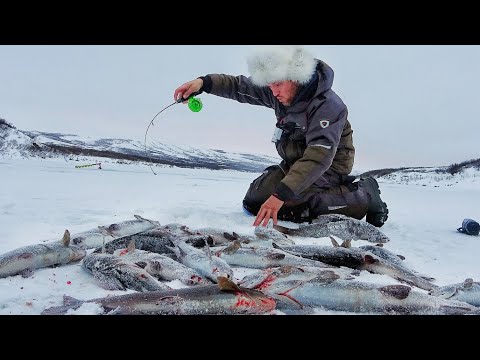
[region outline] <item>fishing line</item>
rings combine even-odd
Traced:
[[[181,103],[188,100],[188,105],[189,109],[193,112],[198,112],[202,109],[203,105],[200,99],[194,97],[199,94],[196,92],[189,95],[188,99],[184,99],[181,95],[178,100],[167,106],[158,112],[153,118],[150,122],[146,130],[145,135],[144,143],[145,147],[145,152],[150,161],[150,165],[149,166],[153,174],[158,175],[154,171],[152,167],[153,162],[151,157],[149,154],[147,147],[147,134],[150,127],[154,125],[154,120],[164,111],[173,105]]]

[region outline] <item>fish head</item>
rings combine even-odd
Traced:
[[[82,247],[85,247],[86,243],[86,237],[84,236],[77,236],[72,238],[71,237],[70,244],[71,244]]]
[[[251,274],[245,276],[239,281],[239,285],[240,285],[246,288],[252,288],[258,289],[259,286],[265,282],[269,283],[269,280],[274,279],[273,274],[273,268],[268,268],[263,270],[259,270]]]
[[[212,274],[218,278],[218,277],[222,277],[230,279],[233,279],[233,270],[228,264],[224,264],[221,262],[211,262],[211,274]]]
[[[209,280],[203,277],[199,274],[192,274],[188,282],[188,285],[209,285],[213,283]]]
[[[428,294],[434,296],[439,297],[445,299],[449,299],[456,295],[458,293],[459,289],[462,284],[452,284],[440,287],[429,290]]]
[[[70,261],[73,262],[79,261],[85,257],[87,253],[85,249],[83,247],[79,246],[70,246],[69,248],[71,252],[70,255]]]

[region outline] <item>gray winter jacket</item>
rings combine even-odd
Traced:
[[[281,200],[286,201],[293,199],[299,194],[314,184],[320,187],[328,187],[328,181],[325,176],[325,172],[334,173],[340,176],[350,174],[354,163],[355,150],[352,137],[353,131],[347,118],[348,112],[347,107],[340,98],[331,88],[333,83],[334,73],[331,67],[322,61],[317,59],[316,74],[309,83],[301,88],[290,106],[284,106],[273,95],[268,86],[260,87],[253,84],[249,78],[242,75],[236,76],[221,74],[212,74],[202,77],[204,84],[201,90],[222,97],[253,105],[265,106],[274,109],[277,120],[277,127],[283,129],[283,134],[276,144],[277,151],[283,160],[280,165],[286,174],[277,189],[276,193]]]

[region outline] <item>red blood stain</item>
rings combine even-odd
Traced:
[[[123,256],[127,254],[128,254],[129,250],[128,252],[128,249],[123,249],[125,250],[122,250],[119,252],[119,256]]]
[[[191,278],[192,283],[200,283],[202,280],[202,278],[196,275],[192,275]]]
[[[246,294],[241,293],[237,293],[236,303],[235,303],[234,307],[260,308],[267,311],[271,311],[275,309],[276,305],[276,301],[273,299],[269,298],[263,299],[259,299],[259,301],[254,300],[253,298],[245,295]]]
[[[256,306],[257,303],[250,298],[246,298],[242,293],[237,293],[236,304],[235,302],[235,307],[252,307]]]
[[[259,284],[256,287],[255,285],[255,289],[261,290],[268,289],[271,285],[272,283],[276,278],[277,277],[271,274],[270,274]]]
[[[70,285],[71,283],[71,281],[67,281],[67,284]]]

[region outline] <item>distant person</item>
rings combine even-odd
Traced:
[[[378,182],[372,176],[354,182],[356,177],[350,175],[354,162],[355,151],[347,108],[341,99],[332,89],[334,73],[330,66],[309,54],[302,46],[259,46],[246,59],[251,77],[220,74],[208,74],[183,84],[174,91],[174,101],[204,92],[248,104],[264,106],[273,109],[276,117],[276,126],[272,140],[275,144],[278,153],[283,160],[277,165],[267,167],[262,174],[252,182],[243,200],[243,206],[246,211],[256,216],[253,226],[267,226],[270,219],[276,224],[278,220],[297,222],[310,222],[321,214],[337,213],[360,219],[366,216],[366,221],[380,228],[388,218],[387,204],[381,200]]]

